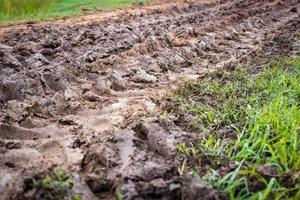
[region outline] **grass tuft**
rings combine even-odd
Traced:
[[[116,8],[120,7],[127,6],[137,3],[145,3],[145,0],[0,0],[0,23],[4,23],[16,21],[21,20],[36,20],[54,18],[68,16],[81,13],[87,11],[91,11],[95,10],[99,8],[106,9]]]
[[[226,192],[231,199],[273,199],[300,198],[300,178],[298,177],[300,168],[300,68],[300,58],[296,57],[272,62],[268,68],[250,75],[245,69],[239,69],[234,72],[224,70],[213,74],[211,77],[207,77],[195,84],[191,83],[185,83],[172,98],[172,107],[168,111],[181,119],[181,124],[188,128],[204,133],[205,137],[200,139],[196,145],[181,146],[176,150],[187,158],[191,168],[203,167],[203,160],[211,166],[211,170],[206,170],[205,174],[200,174],[207,184]],[[232,162],[237,163],[236,169],[228,169],[226,173],[221,173],[221,168],[228,159]]]
[[[60,169],[56,169],[50,172],[36,175],[32,178],[25,180],[24,185],[24,189],[21,193],[17,194],[17,199],[31,199],[35,200],[39,199],[48,200],[80,200],[82,199],[80,195],[74,193],[73,189],[74,183],[73,177],[65,172],[64,170]]]

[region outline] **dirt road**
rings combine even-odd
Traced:
[[[295,41],[300,29],[300,2],[296,0],[232,0],[208,3],[199,1],[177,4],[169,4],[140,12],[119,13],[112,18],[90,19],[84,23],[57,23],[29,24],[20,26],[17,29],[2,27],[0,38],[0,199],[28,199],[32,198],[24,180],[55,167],[61,167],[72,173],[75,178],[75,190],[82,195],[84,199],[113,199],[116,190],[120,191],[125,199],[196,199],[192,195],[201,192],[203,199],[213,198],[217,193],[179,176],[177,170],[178,164],[174,155],[174,149],[179,143],[193,139],[194,134],[185,132],[158,114],[162,97],[177,87],[183,79],[193,80],[207,72],[237,65],[249,66],[254,63],[262,63],[272,56],[295,53],[299,46]]]

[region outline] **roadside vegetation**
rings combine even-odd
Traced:
[[[186,83],[170,98],[171,102],[168,108],[168,114],[177,116],[175,122],[189,130],[199,131],[199,139],[197,143],[181,144],[177,149],[181,166],[179,170],[179,174],[189,173],[198,177],[209,187],[227,195],[231,199],[300,199],[300,86],[300,57],[276,60],[263,70],[249,71],[245,69],[227,70],[220,71],[204,78],[196,83]]]
[[[95,10],[99,8],[104,9],[108,9],[120,7],[129,6],[133,4],[142,3],[147,2],[143,0],[0,0],[0,23],[4,23],[9,22],[23,20],[45,19],[68,16],[81,13],[87,11],[91,11]]]
[[[46,174],[37,175],[33,178],[26,180],[24,184],[24,192],[20,193],[18,199],[33,199],[54,200],[80,200],[82,199],[80,195],[74,193],[72,189],[74,184],[73,181],[73,177],[65,172],[64,170],[60,169],[56,169]]]

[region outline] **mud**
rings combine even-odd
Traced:
[[[15,30],[1,31],[0,40],[0,191],[1,199],[26,199],[23,189],[25,179],[59,166],[70,172],[76,177],[75,190],[85,199],[113,199],[117,190],[123,194],[124,199],[195,199],[200,197],[205,199],[226,198],[213,189],[209,189],[199,181],[191,177],[180,177],[178,171],[179,164],[176,160],[174,150],[179,143],[192,141],[196,136],[181,129],[171,121],[157,114],[160,110],[160,103],[163,96],[177,87],[183,79],[194,80],[208,72],[237,65],[250,66],[254,63],[262,64],[273,56],[292,54],[297,52],[299,45],[295,39],[300,29],[300,4],[298,0],[272,1],[245,0],[211,2],[194,1],[178,4],[170,4],[140,13],[117,16],[111,19],[96,19],[83,23],[60,23],[26,24]]]

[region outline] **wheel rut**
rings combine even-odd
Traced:
[[[250,67],[255,64],[263,64],[272,57],[298,53],[299,45],[294,38],[299,36],[300,24],[300,4],[298,0],[272,1],[248,0],[233,0],[213,2],[194,1],[172,4],[140,13],[115,17],[114,19],[92,20],[87,23],[63,24],[28,24],[21,29],[7,31],[1,34],[0,41],[0,199],[35,199],[24,189],[24,181],[34,175],[56,167],[61,167],[71,172],[76,179],[74,188],[86,199],[113,199],[116,191],[123,193],[124,199],[184,199],[191,190],[189,182],[178,174],[178,163],[174,155],[174,150],[178,144],[192,140],[196,137],[195,133],[186,132],[164,118],[159,114],[164,96],[178,87],[183,80],[195,80],[209,72],[224,68],[238,66]],[[211,199],[215,193],[204,191],[203,198]]]

